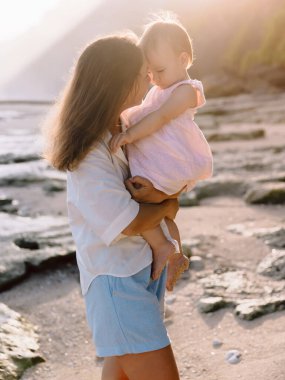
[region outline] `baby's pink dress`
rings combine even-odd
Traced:
[[[157,86],[153,86],[146,96],[142,103],[125,111],[122,116],[128,126],[134,125],[150,113],[161,107],[169,97],[174,89],[183,84],[190,84],[196,89],[198,103],[195,109],[190,108],[178,117],[174,119],[154,133],[127,146],[127,152],[130,169],[132,176],[141,176],[150,180],[155,188],[169,195],[174,194],[186,186],[186,191],[192,190],[198,180],[206,179],[212,175],[213,160],[210,148],[202,132],[194,121],[194,115],[197,108],[203,106],[205,102],[202,83],[200,81],[191,79],[179,82],[163,90]]]

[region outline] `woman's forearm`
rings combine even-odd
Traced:
[[[160,203],[168,199],[177,199],[182,191],[185,190],[186,186],[176,193],[171,195],[168,195],[161,191],[155,188],[151,182],[147,179],[139,176],[134,177],[130,178],[125,181],[125,186],[132,196],[134,200],[140,203],[156,203],[154,204]]]
[[[177,199],[185,187],[184,187],[176,193],[171,195],[169,195],[159,190],[156,189],[155,188],[153,192],[148,200],[148,202],[155,203],[159,203],[168,199]]]
[[[152,229],[159,225],[163,218],[167,217],[174,218],[178,209],[175,201],[170,200],[166,200],[159,204],[140,204],[139,212],[136,217],[122,232],[124,234],[130,236],[139,234],[147,230]]]

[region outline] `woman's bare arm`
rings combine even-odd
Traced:
[[[177,199],[180,194],[184,189],[183,188],[175,194],[170,195],[166,194],[159,190],[155,189],[151,182],[147,179],[139,176],[134,177],[130,178],[125,181],[125,185],[128,190],[131,194],[134,200],[140,203],[160,203],[168,199]]]
[[[159,204],[140,204],[139,212],[136,217],[122,232],[124,234],[130,236],[139,234],[147,230],[152,229],[159,225],[162,220],[166,217],[174,220],[179,207],[177,200],[173,199],[174,200],[166,200]]]

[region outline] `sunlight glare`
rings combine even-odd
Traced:
[[[41,19],[46,12],[54,8],[59,2],[59,0],[13,0],[0,0],[0,42],[10,40],[18,36],[27,30],[41,21]]]

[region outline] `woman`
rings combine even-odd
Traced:
[[[158,226],[165,217],[174,219],[178,209],[177,199],[166,199],[164,194],[154,189],[149,182],[141,178],[136,179],[137,183],[127,179],[129,175],[128,162],[121,148],[115,154],[111,154],[108,143],[112,135],[121,131],[120,115],[124,110],[141,102],[149,84],[146,66],[141,52],[134,37],[124,35],[101,38],[89,45],[80,56],[71,79],[59,104],[58,115],[52,127],[45,156],[55,168],[67,171],[67,195],[68,213],[72,232],[77,248],[76,256],[79,269],[81,286],[86,305],[87,317],[96,347],[97,355],[105,357],[102,379],[157,380],[178,380],[179,376],[169,339],[163,321],[163,302],[166,278],[166,268],[158,280],[152,281],[150,277],[152,254],[150,247],[139,234],[144,231]],[[149,203],[137,203],[136,200]]]

